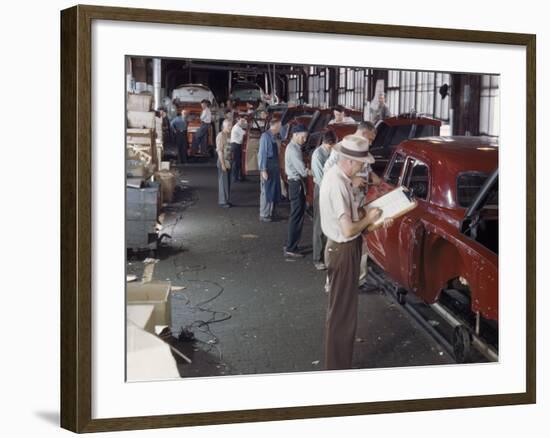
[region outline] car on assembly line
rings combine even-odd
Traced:
[[[255,110],[263,102],[265,102],[264,93],[261,87],[254,82],[242,81],[237,81],[232,86],[229,98],[233,103],[235,110],[239,113],[246,112],[248,108],[247,103]]]
[[[498,147],[494,140],[481,137],[434,137],[405,140],[397,146],[383,175],[383,182],[378,186],[371,186],[367,195],[367,203],[401,186],[406,187],[417,202],[417,207],[395,220],[392,226],[367,233],[365,237],[370,258],[399,286],[398,299],[401,304],[406,302],[405,294],[410,291],[426,303],[449,312],[454,319],[453,345],[457,361],[467,361],[473,340],[492,339],[490,343],[498,352],[498,312],[499,308],[498,263]]]
[[[208,135],[208,151],[210,155],[213,155],[218,123],[217,122],[219,115],[219,107],[213,92],[207,86],[200,84],[185,84],[179,86],[172,91],[172,104],[176,107],[178,114],[181,110],[185,109],[187,113],[188,129],[188,141],[190,146],[192,144],[193,136],[200,126],[200,117],[202,110],[201,101],[205,99],[211,102],[210,108],[212,115],[212,123]],[[198,155],[190,148],[188,148],[188,155]]]
[[[440,136],[441,121],[436,119],[421,115],[414,112],[402,114],[379,121],[376,125],[377,131],[377,135],[370,147],[370,151],[376,161],[373,166],[373,170],[380,171],[384,170],[397,145],[403,141],[412,138],[435,136]]]
[[[382,173],[398,143],[404,140],[417,137],[439,135],[441,122],[438,120],[413,113],[407,113],[380,121],[377,125],[377,135],[369,149],[377,161],[371,166],[376,173]],[[333,130],[340,142],[345,136],[354,133],[362,119],[361,111],[346,110],[346,114],[356,120],[356,123],[343,123],[329,124],[333,112],[326,113],[317,120],[308,137],[307,143],[304,147],[304,159],[309,169],[311,156],[316,147],[321,144],[324,133],[328,130]],[[313,198],[313,189],[314,185],[312,177],[308,177],[307,185],[308,193],[306,197],[308,205],[312,206]]]

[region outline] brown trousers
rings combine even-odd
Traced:
[[[325,347],[325,369],[330,370],[351,368],[357,322],[358,292],[358,285],[362,247],[362,240],[360,235],[357,239],[344,243],[338,243],[329,239],[325,249],[325,261],[328,272],[328,279],[330,284],[326,322]]]

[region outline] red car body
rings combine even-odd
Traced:
[[[440,136],[440,131],[441,121],[436,119],[411,113],[407,113],[385,119],[377,123],[377,134],[369,150],[376,160],[373,169],[376,171],[383,171],[398,144],[407,139],[432,136]]]
[[[373,170],[378,173],[382,173],[397,144],[403,140],[422,136],[439,135],[439,129],[442,121],[414,114],[404,114],[386,119],[377,124],[377,135],[373,142],[370,149],[377,162],[373,165]],[[323,135],[328,130],[333,130],[336,134],[338,141],[342,140],[346,136],[355,133],[358,123],[341,123],[328,125],[328,121],[333,117],[329,117],[323,127],[316,131],[314,129],[308,139],[307,147],[304,151],[304,160],[309,169],[310,165],[310,159],[314,149],[321,144]],[[312,206],[314,183],[312,177],[308,177],[307,185],[308,191],[306,198],[308,205]],[[357,120],[361,120],[363,114],[358,111],[348,111],[348,115]]]
[[[478,192],[481,185],[498,166],[498,148],[493,141],[477,137],[434,137],[408,140],[398,145],[384,173],[381,186],[369,188],[367,202],[375,199],[401,185],[413,190],[413,194],[418,204],[415,209],[395,220],[392,226],[367,233],[365,237],[370,257],[394,280],[406,289],[413,292],[427,303],[435,303],[439,299],[441,291],[452,281],[460,280],[469,290],[472,313],[479,313],[488,320],[498,321],[498,199],[493,198],[492,205],[486,205],[480,210],[476,219],[482,227],[474,240],[463,228],[468,205]]]
[[[200,102],[203,98],[211,101],[212,123],[209,128],[208,133],[207,145],[212,153],[213,151],[211,146],[215,144],[216,129],[214,120],[217,118],[218,106],[215,97],[209,88],[201,84],[184,84],[176,88],[173,92],[172,101],[176,108],[178,113],[182,110],[186,110],[188,127],[187,136],[188,144],[191,145],[196,131],[198,130],[201,124],[200,117],[202,109]],[[189,147],[188,152],[188,156],[201,155]]]

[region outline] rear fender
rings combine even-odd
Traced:
[[[427,233],[425,238],[424,255],[424,264],[422,268],[422,280],[420,281],[417,294],[429,303],[435,303],[439,298],[440,292],[446,285],[450,279],[460,277],[464,269],[464,264],[462,258],[454,245],[440,236],[435,234]]]

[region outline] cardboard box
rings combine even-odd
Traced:
[[[133,322],[128,320],[127,322],[126,343],[127,352],[126,359],[126,376],[129,381],[144,381],[176,379],[180,377],[176,361],[171,351],[170,346],[158,337],[136,326]]]
[[[150,333],[155,334],[155,327],[153,319],[153,316],[155,308],[154,304],[137,304],[133,303],[126,306],[126,316],[127,320],[132,322],[138,327],[145,330]]]
[[[132,111],[128,111],[127,116],[128,128],[144,128],[155,129],[155,113],[153,112]]]
[[[127,305],[137,304],[148,305],[153,305],[154,309],[152,317],[153,325],[164,325],[171,326],[171,281],[153,281],[148,283],[143,283],[135,282],[127,283],[126,298]]]
[[[146,94],[128,94],[127,103],[127,110],[130,111],[149,112],[152,108],[153,96]]]

